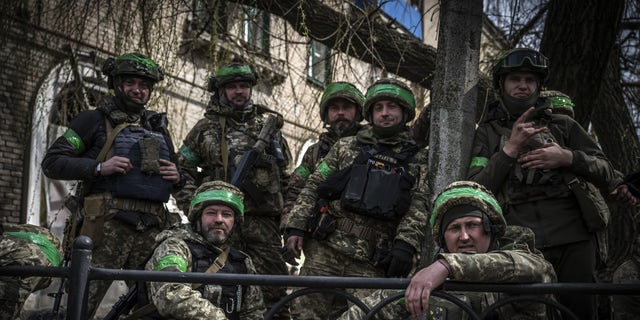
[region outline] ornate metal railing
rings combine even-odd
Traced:
[[[86,319],[84,308],[86,301],[88,282],[94,280],[122,280],[195,283],[208,283],[222,285],[236,285],[280,286],[300,288],[282,299],[267,312],[264,319],[271,319],[275,313],[289,302],[303,295],[320,292],[330,292],[345,297],[363,310],[367,315],[362,319],[375,319],[375,315],[386,305],[404,297],[404,291],[410,279],[387,278],[332,277],[229,274],[160,272],[158,271],[126,270],[96,268],[91,266],[91,257],[92,243],[90,238],[82,236],[75,239],[70,267],[26,267],[22,266],[0,267],[0,276],[39,276],[69,278],[69,295],[67,301],[67,319],[72,320]],[[573,293],[605,295],[640,295],[640,284],[567,283],[537,284],[484,284],[447,281],[441,291],[435,291],[432,295],[449,301],[460,307],[472,319],[481,319],[503,306],[514,302],[529,301],[539,302],[557,310],[563,314],[564,319],[578,319],[574,314],[554,300],[543,295],[554,293]],[[501,292],[513,294],[506,298],[496,301],[480,314],[476,313],[469,305],[448,293],[448,291]],[[337,288],[398,289],[398,293],[391,295],[370,309],[359,299],[343,290]]]

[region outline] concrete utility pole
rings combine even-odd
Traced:
[[[482,28],[483,1],[475,0],[440,0],[440,18],[434,83],[431,95],[431,117],[429,149],[429,175],[432,194],[431,201],[449,183],[466,177],[475,126],[475,120],[479,66],[480,43]]]

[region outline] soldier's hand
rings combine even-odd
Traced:
[[[405,301],[407,309],[411,314],[414,319],[418,319],[423,312],[427,312],[429,303],[429,298],[432,292],[443,284],[449,274],[449,270],[447,262],[442,259],[440,259],[423,269],[417,272],[412,278],[410,283],[405,292]]]
[[[638,204],[638,199],[635,197],[633,195],[629,190],[628,186],[626,184],[622,184],[615,188],[610,194],[614,199],[623,205],[627,207],[630,207],[635,205]]]
[[[300,254],[302,250],[303,242],[303,237],[295,235],[292,235],[287,238],[287,245],[289,249],[292,253],[295,258],[300,258]]]
[[[119,156],[115,156],[101,163],[101,175],[106,176],[114,174],[127,174],[133,167],[132,163],[128,158]]]
[[[503,148],[503,150],[510,158],[517,158],[518,154],[525,148],[529,138],[548,129],[547,127],[535,128],[535,122],[532,121],[528,122],[526,121],[535,110],[532,106],[517,119],[512,128],[510,136]]]
[[[159,159],[160,165],[159,172],[163,179],[171,181],[174,185],[180,182],[180,174],[175,163],[172,162],[167,160],[161,159]]]
[[[539,148],[525,153],[519,156],[517,160],[523,168],[538,169],[554,169],[562,167],[567,167],[571,166],[573,159],[573,154],[570,150],[564,149],[556,143],[548,143]]]

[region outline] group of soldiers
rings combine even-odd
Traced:
[[[416,116],[416,101],[411,89],[403,82],[388,78],[377,80],[363,93],[351,83],[335,82],[327,85],[319,102],[320,117],[326,129],[305,154],[300,165],[289,173],[292,157],[282,132],[283,116],[252,102],[252,91],[259,78],[246,62],[234,62],[217,69],[207,86],[212,95],[203,117],[190,131],[176,153],[167,126],[167,115],[146,109],[154,85],[165,77],[156,61],[137,53],[128,53],[105,61],[102,71],[107,76],[110,94],[102,98],[95,109],[80,113],[49,148],[41,166],[45,175],[53,179],[84,181],[78,196],[83,199],[82,220],[78,233],[93,238],[93,266],[160,271],[288,275],[286,261],[295,265],[304,254],[300,276],[412,277],[403,299],[382,310],[377,317],[387,319],[425,316],[429,319],[461,319],[461,310],[450,302],[430,296],[448,279],[472,282],[510,283],[593,282],[599,236],[608,214],[601,201],[604,195],[631,207],[638,201],[594,141],[573,118],[573,104],[567,95],[542,89],[549,72],[547,58],[535,50],[521,48],[508,51],[497,59],[492,70],[496,98],[476,130],[468,176],[440,191],[432,204],[427,176],[429,116],[427,108],[412,127],[408,126]],[[148,282],[139,284],[136,317],[150,319],[259,319],[287,293],[282,287]],[[324,292],[301,296],[277,312],[274,319],[360,319],[365,313],[342,297]],[[42,286],[34,279],[12,278],[11,290],[0,296],[0,305],[15,301],[14,308],[2,308],[0,319],[16,319],[26,294]],[[516,302],[493,312],[496,318],[547,319],[557,314],[538,302]],[[567,294],[552,296],[583,320],[595,318],[595,305],[590,295]],[[479,313],[505,294],[493,293],[458,292],[454,293]],[[91,280],[86,314],[93,317],[111,282]],[[391,290],[346,289],[370,307],[395,293]],[[38,247],[49,254],[32,265],[59,265],[59,246],[53,236],[47,252],[38,241],[27,256],[37,257]],[[190,222],[185,226],[164,205],[172,194]],[[4,241],[26,241],[5,229],[0,263],[14,259],[4,252]],[[438,252],[431,263],[419,263],[422,252]],[[425,229],[430,228],[434,241],[425,241]],[[46,230],[31,233],[46,236]]]

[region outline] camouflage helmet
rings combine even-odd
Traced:
[[[545,90],[540,93],[540,97],[545,97],[550,100],[553,114],[554,113],[564,114],[574,118],[574,104],[568,95],[564,94],[563,92],[552,90]]]
[[[213,204],[220,204],[229,206],[235,213],[236,221],[242,221],[244,213],[244,195],[238,188],[231,184],[221,181],[210,181],[202,184],[195,192],[195,194],[191,201],[188,214],[188,219],[191,223],[195,223],[199,218],[206,207]]]
[[[105,61],[102,68],[102,72],[109,78],[109,88],[113,89],[113,79],[118,76],[126,75],[143,77],[151,80],[154,84],[164,79],[164,74],[161,67],[153,60],[139,53],[127,53],[114,58],[110,58]]]
[[[372,123],[372,116],[371,107],[377,102],[381,100],[392,100],[400,105],[403,109],[406,116],[404,120],[405,123],[411,121],[415,116],[415,111],[416,105],[414,96],[410,88],[402,82],[394,79],[387,78],[376,81],[368,88],[365,96],[365,100],[363,112],[363,118]]]
[[[364,100],[364,96],[353,84],[346,82],[333,82],[327,86],[323,93],[320,104],[320,113],[321,119],[325,124],[327,120],[329,102],[333,99],[338,98],[343,98],[355,104],[356,108],[356,114],[354,120],[356,122],[362,121],[362,107]]]
[[[524,72],[530,72],[536,74],[539,78],[539,87],[542,87],[543,84],[548,75],[548,59],[538,51],[526,48],[515,48],[517,49],[512,49],[499,56],[492,68],[492,72],[494,89],[501,91],[501,78],[508,73],[517,71]]]
[[[501,237],[506,232],[506,222],[502,214],[502,209],[491,192],[481,185],[475,182],[469,181],[458,181],[450,184],[439,194],[434,202],[432,211],[429,222],[432,228],[433,239],[443,248],[442,237],[442,229],[447,227],[442,225],[444,215],[450,210],[455,207],[463,205],[468,205],[478,209],[487,216],[491,225],[491,231],[494,239]]]
[[[216,92],[216,89],[223,88],[226,84],[239,81],[248,82],[253,86],[257,84],[257,74],[252,70],[250,66],[244,63],[234,62],[220,68],[215,72],[214,76],[210,77],[207,90],[211,92]]]

